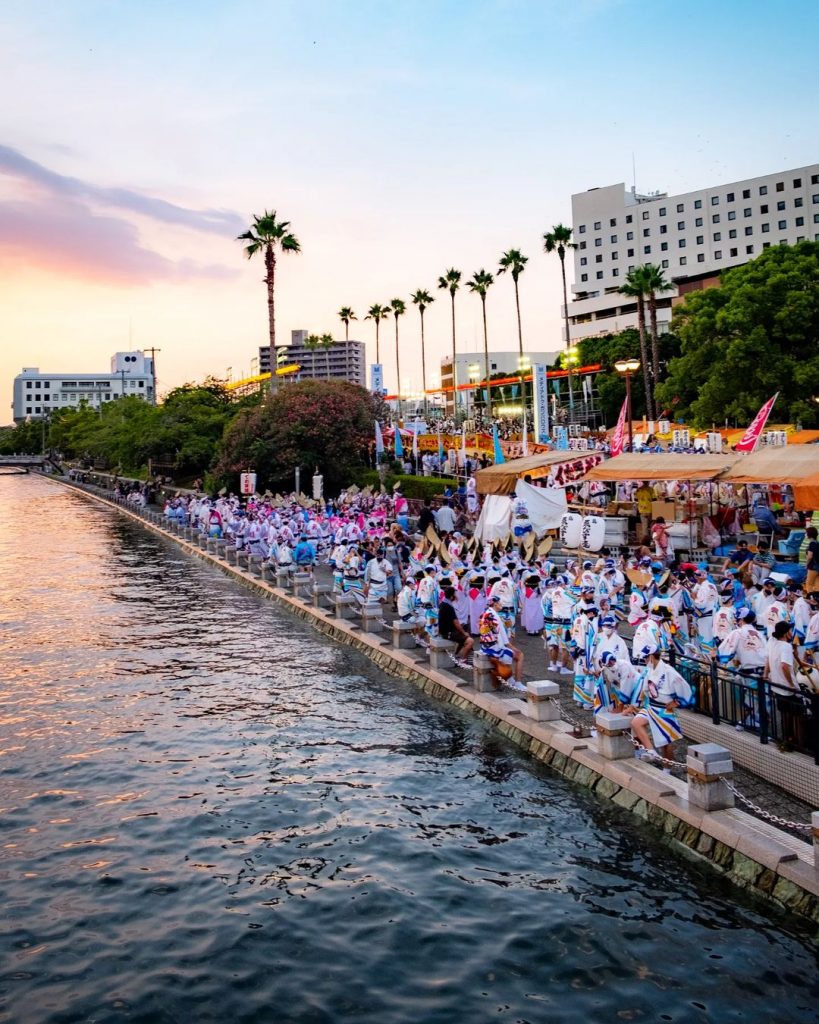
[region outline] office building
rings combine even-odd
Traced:
[[[749,262],[771,245],[819,240],[819,164],[800,168],[672,196],[657,192],[643,195],[620,184],[590,190],[572,196],[575,284],[571,287],[575,298],[569,302],[570,338],[574,343],[586,337],[614,333],[637,325],[636,302],[618,293],[630,269],[648,263],[659,265],[675,288],[658,296],[658,324],[660,331],[667,331],[674,301],[689,291],[718,284],[720,271]]]
[[[476,385],[484,381],[484,352],[456,353],[455,362],[455,376],[458,389],[458,409],[465,409],[467,402],[467,396],[471,393],[469,388],[461,389],[463,385]],[[510,377],[520,373],[520,357],[518,351],[489,351],[489,375],[503,374]],[[453,381],[452,368],[452,354],[441,359],[440,367],[441,385],[443,389],[445,414],[451,416],[454,412],[452,388]],[[548,366],[554,363],[560,351],[546,352],[525,352],[524,354],[524,371],[528,373],[533,364],[542,363]]]
[[[60,408],[79,408],[82,404],[94,409],[123,396],[135,396],[152,403],[156,402],[154,359],[139,351],[115,353],[111,358],[110,373],[41,373],[37,367],[24,368],[13,380],[13,418],[18,423],[28,418],[41,418]]]
[[[334,340],[332,345],[314,347],[308,343],[309,331],[303,330],[292,330],[290,344],[279,348],[278,362],[280,366],[297,364],[300,368],[292,375],[288,375],[288,380],[324,379],[347,380],[364,387],[366,378],[365,355],[365,343],[357,340]],[[270,373],[270,346],[259,346],[259,373]]]

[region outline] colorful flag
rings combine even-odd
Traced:
[[[497,424],[493,425],[493,436],[494,458],[495,465],[503,464],[505,462],[505,458],[503,454],[498,433]]]
[[[394,451],[396,459],[404,459],[404,452],[400,429],[397,420],[394,427]]]
[[[437,430],[438,450],[439,465],[439,469],[443,466],[444,460],[444,449],[441,437],[440,425]]]
[[[777,392],[769,401],[765,403],[759,411],[741,439],[735,446],[735,450],[741,452],[753,452],[757,446],[763,430],[766,424],[775,402],[778,397]]]
[[[628,400],[624,400],[611,441],[610,446],[611,456],[614,457],[622,453],[624,446]]]
[[[379,421],[375,420],[375,447],[376,455],[380,455],[384,453],[384,448],[383,435]]]

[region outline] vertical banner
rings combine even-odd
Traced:
[[[555,427],[556,449],[559,450],[564,451],[569,449],[568,428],[561,426]]]
[[[385,449],[384,448],[383,435],[380,424],[376,419],[375,424],[375,451],[377,456],[383,454]]]
[[[547,370],[546,364],[533,364],[533,378],[534,394],[533,398],[534,416],[534,436],[537,443],[543,444],[548,442],[549,436],[549,404]]]
[[[778,397],[777,392],[769,401],[765,403],[759,411],[741,439],[735,446],[735,450],[741,452],[753,452],[756,448],[769,416]]]
[[[623,453],[624,445],[628,400],[627,398],[623,403],[610,443],[610,453],[613,458]]]
[[[493,447],[494,461],[495,465],[500,465],[506,462],[501,446],[498,433],[497,424],[493,425]]]
[[[381,363],[376,363],[370,365],[370,371],[371,385],[370,390],[379,395],[383,395],[383,367]]]

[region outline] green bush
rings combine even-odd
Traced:
[[[456,485],[453,479],[429,477],[423,477],[408,475],[388,476],[386,483],[388,491],[392,490],[393,484],[397,481],[401,486],[401,493],[407,498],[419,499],[430,498],[442,495],[447,486],[452,487],[454,491]]]

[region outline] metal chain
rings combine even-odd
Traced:
[[[765,810],[741,793],[733,783],[727,779],[723,778],[723,782],[733,795],[760,817],[780,827],[808,833],[812,832],[812,825],[808,823],[794,822],[775,815]]]

